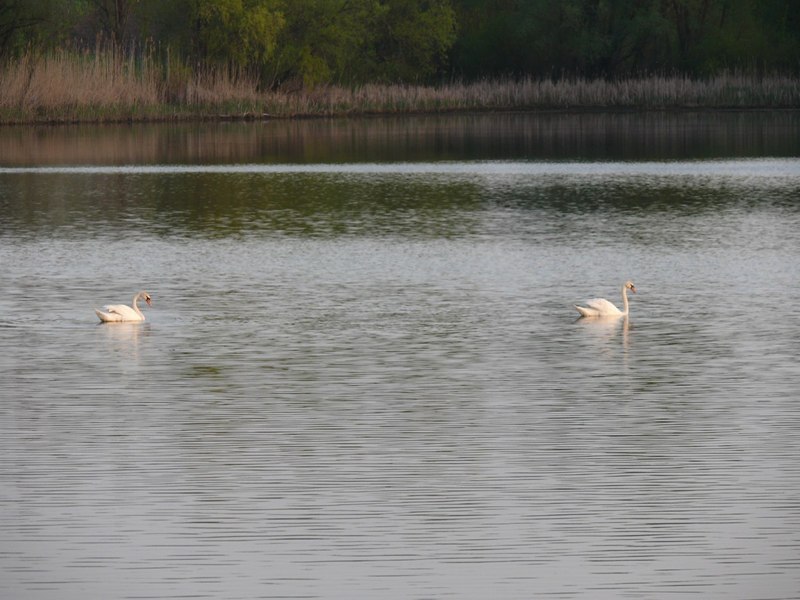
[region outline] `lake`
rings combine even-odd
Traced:
[[[749,112],[488,114],[270,122],[1,128],[0,146],[0,599],[212,598],[437,599],[621,598],[790,599],[800,595],[800,250],[800,111]],[[574,305],[600,295],[621,306],[621,285],[630,278],[636,285],[627,318],[579,319]],[[142,288],[154,298],[142,323],[99,324],[93,308],[129,301]]]

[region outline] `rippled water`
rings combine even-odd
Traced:
[[[727,125],[702,148],[716,148],[715,156],[680,158],[674,140],[702,129],[693,120],[642,160],[597,157],[540,156],[518,141],[530,127],[494,127],[486,120],[457,127],[462,146],[441,125],[410,128],[438,132],[418,148],[423,160],[394,161],[356,142],[350,160],[278,160],[259,152],[208,162],[186,160],[185,147],[121,165],[105,160],[7,159],[0,172],[0,598],[647,598],[790,599],[800,594],[800,321],[794,307],[800,294],[800,162],[785,139],[750,156],[731,141],[747,126]],[[619,286],[629,277],[638,285],[628,320],[578,320],[573,304],[598,294],[619,303]],[[145,323],[99,325],[92,307],[128,300],[141,287],[154,296]],[[597,128],[567,130],[546,139],[598,139]],[[429,160],[437,147],[463,147],[470,152]],[[55,146],[66,145],[73,133],[57,130]],[[499,138],[518,150],[498,157]],[[641,147],[650,120],[634,129]]]

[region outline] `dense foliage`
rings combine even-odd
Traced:
[[[800,0],[0,0],[0,55],[9,60],[24,53],[47,51],[57,48],[89,49],[112,44],[136,55],[149,53],[182,70],[221,64],[257,75],[262,87],[312,87],[319,83],[414,82],[506,76],[559,77],[563,76],[606,77],[678,72],[703,76],[731,70],[800,72]]]
[[[551,74],[568,73],[591,77],[678,71],[706,76],[727,69],[776,69],[797,72],[800,65],[800,3],[796,0],[458,0],[460,34],[452,53],[453,65],[467,76],[501,72]]]

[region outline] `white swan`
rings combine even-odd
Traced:
[[[586,301],[587,307],[574,305],[582,317],[594,317],[621,316],[629,314],[629,306],[627,292],[629,289],[636,294],[636,288],[632,281],[627,281],[622,287],[623,311],[619,310],[613,303],[603,298],[599,298],[591,299]]]
[[[151,297],[146,291],[139,291],[133,298],[132,307],[121,304],[109,305],[103,306],[104,310],[94,309],[101,322],[143,321],[145,320],[145,316],[137,306],[137,302],[140,298],[145,300],[148,306],[151,306]]]

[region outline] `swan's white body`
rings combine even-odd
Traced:
[[[137,302],[140,298],[145,300],[148,306],[151,306],[151,297],[146,291],[140,291],[133,297],[132,306],[122,305],[124,304],[107,305],[103,307],[103,310],[95,309],[96,314],[102,322],[145,321],[145,316],[138,307]]]
[[[627,292],[629,289],[636,294],[636,289],[632,281],[627,281],[622,287],[623,310],[621,310],[611,302],[603,298],[590,299],[586,301],[586,307],[574,305],[582,317],[598,317],[623,316],[629,314],[629,306]]]

